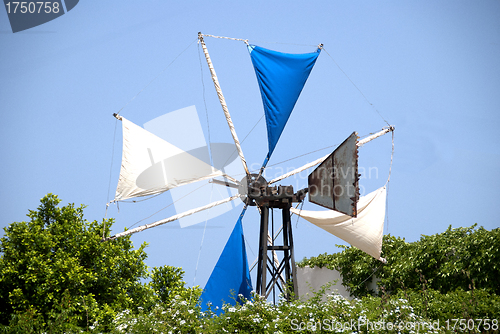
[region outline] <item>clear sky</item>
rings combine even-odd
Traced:
[[[87,204],[85,215],[88,220],[104,218],[107,201],[113,198],[119,174],[121,154],[121,126],[111,115],[117,112],[141,126],[154,118],[187,106],[196,105],[206,141],[230,143],[231,139],[204,62],[201,67],[197,33],[243,38],[262,47],[292,53],[311,52],[322,42],[326,52],[321,53],[269,164],[268,179],[325,155],[332,148],[307,155],[301,155],[340,143],[354,130],[363,136],[386,126],[382,118],[396,126],[394,160],[388,194],[388,217],[384,232],[414,241],[423,236],[442,232],[450,225],[457,227],[478,224],[490,230],[500,225],[494,209],[500,201],[500,150],[496,142],[500,125],[500,0],[463,1],[203,1],[126,1],[81,1],[69,13],[38,27],[12,34],[5,9],[0,11],[0,149],[2,177],[0,223],[3,228],[12,222],[25,220],[29,209],[36,209],[42,196],[52,191],[65,203]],[[225,214],[185,229],[175,223],[133,235],[134,245],[147,241],[148,266],[172,265],[184,267],[186,283],[204,286],[241,210],[241,205]],[[266,132],[258,87],[246,46],[241,42],[205,38],[239,136],[244,139],[243,150],[250,166],[259,166],[267,152]],[[361,185],[365,193],[384,185],[388,176],[392,140],[388,134],[360,149]],[[293,216],[296,260],[338,250],[335,246],[344,242]],[[106,216],[115,218],[115,234],[173,202],[169,193],[148,202],[110,206]],[[257,257],[259,216],[252,207],[243,220],[250,264]],[[307,186],[306,174],[281,182],[299,188]],[[145,223],[174,214],[173,206],[142,222]],[[307,202],[303,209],[321,209]],[[192,206],[199,204],[194,196]]]

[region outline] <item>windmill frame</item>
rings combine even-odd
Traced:
[[[359,198],[358,153],[358,147],[386,133],[394,131],[394,127],[390,126],[360,141],[356,132],[346,139],[333,153],[268,182],[262,175],[292,109],[292,104],[286,117],[281,117],[274,129],[273,140],[269,140],[269,151],[258,175],[250,173],[209,54],[203,39],[203,35],[199,32],[198,37],[206,59],[215,88],[237,151],[246,174],[241,182],[220,171],[214,171],[209,175],[197,176],[198,180],[210,178],[210,182],[238,189],[238,194],[170,217],[107,237],[103,236],[103,241],[110,240],[164,224],[239,198],[246,203],[230,238],[239,238],[247,275],[245,286],[251,288],[251,283],[241,224],[241,220],[248,206],[257,206],[260,213],[259,253],[257,261],[258,266],[257,273],[256,292],[267,299],[277,288],[289,302],[298,293],[291,219],[291,213],[302,215],[291,204],[303,201],[308,192],[312,203],[321,205],[354,218],[358,215],[357,203]],[[269,186],[272,184],[318,164],[321,164],[308,178],[308,188],[301,189],[295,194],[292,186]],[[282,241],[280,245],[275,245],[274,218],[269,222],[269,211],[275,209],[281,210],[282,222]],[[309,62],[301,78],[304,84],[315,61],[317,54],[306,54]],[[248,44],[248,40],[241,40],[247,44],[251,53],[262,52],[263,49]],[[130,122],[115,113],[116,118],[123,121],[124,129]],[[249,296],[251,291],[242,292],[245,297]],[[329,185],[327,190],[323,192],[323,184]],[[377,254],[371,255],[376,258],[380,256],[380,247]],[[280,261],[276,252],[283,252]],[[300,93],[301,87],[296,93],[295,101]],[[319,44],[317,53],[321,50],[323,44]],[[120,197],[115,197],[115,201],[124,200]],[[351,193],[345,188],[355,188]],[[268,138],[271,132],[268,126]],[[222,177],[223,181],[214,178]],[[170,189],[166,186],[163,191]],[[320,181],[320,188],[316,183]],[[231,266],[234,262],[227,262]],[[219,36],[204,35],[214,37]]]

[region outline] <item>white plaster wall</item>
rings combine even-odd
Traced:
[[[338,271],[325,268],[319,268],[317,267],[311,268],[307,266],[303,268],[297,267],[297,271],[298,295],[301,300],[306,300],[314,296],[314,293],[319,291],[321,287],[330,282],[333,284],[326,290],[326,294],[330,294],[334,293],[339,294],[348,299],[352,299],[346,287],[342,286],[342,279],[341,275]],[[322,300],[325,300],[324,296]]]
[[[298,295],[300,299],[307,300],[315,295],[313,294],[319,291],[321,287],[331,282],[331,286],[325,291],[325,295],[334,293],[339,294],[345,298],[350,300],[353,299],[346,287],[342,286],[342,276],[338,271],[325,268],[326,267],[321,268],[317,267],[311,268],[307,266],[303,268],[296,267],[298,287]],[[377,277],[373,276],[366,282],[367,288],[372,290],[378,293],[379,289],[378,290],[377,282],[381,280]],[[323,296],[323,301],[327,300]]]

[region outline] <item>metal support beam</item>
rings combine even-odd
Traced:
[[[301,202],[305,197],[308,189],[306,188],[294,193],[293,186],[269,186],[266,180],[261,176],[252,174],[251,176],[239,182],[247,187],[240,187],[240,194],[244,200],[249,205],[258,205],[261,216],[260,223],[259,252],[257,263],[257,275],[256,292],[267,299],[272,292],[274,297],[277,291],[283,294],[287,301],[291,300],[297,291],[296,271],[294,258],[292,228],[290,216],[290,209],[293,202]],[[279,233],[275,237],[274,232],[274,218],[269,222],[269,209],[278,209],[282,210],[282,227],[281,231],[282,239],[282,244],[276,246],[275,242]]]
[[[257,281],[256,290],[260,295],[265,296],[266,294],[266,281],[267,265],[268,257],[267,253],[268,249],[268,243],[267,238],[268,230],[269,206],[262,206],[261,209],[260,234],[259,245],[258,266],[257,275]]]
[[[290,209],[293,201],[303,196],[294,194],[292,189],[288,196],[283,196],[285,192],[281,192],[281,195],[276,194],[272,195],[261,195],[260,198],[253,197],[260,207],[261,219],[258,262],[256,291],[262,296],[266,298],[276,291],[283,293],[286,300],[289,302],[297,291],[297,284],[295,263],[293,247],[293,241],[292,226],[290,216]],[[269,222],[269,210],[275,208],[282,210],[282,245],[275,245],[274,241],[269,242],[268,236],[270,230],[274,230],[274,221]],[[276,263],[273,252],[279,254],[280,262]],[[265,189],[264,194],[273,189]]]

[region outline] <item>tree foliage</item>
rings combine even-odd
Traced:
[[[144,250],[146,243],[142,244],[138,249],[134,249],[129,236],[108,242],[101,242],[103,234],[109,236],[112,219],[89,222],[83,216],[84,206],[76,207],[72,204],[58,208],[60,201],[56,195],[48,194],[43,198],[37,210],[29,211],[29,221],[13,223],[4,229],[6,233],[0,241],[0,323],[7,325],[14,314],[30,314],[42,318],[45,323],[56,320],[50,317],[56,309],[70,310],[69,322],[88,327],[89,321],[110,322],[118,311],[146,306],[152,303],[153,291],[139,280],[149,277],[144,261],[147,256]]]
[[[386,235],[383,240],[382,254],[387,260],[387,264],[383,264],[354,247],[340,246],[345,250],[335,254],[324,254],[301,262],[299,266],[311,266],[326,267],[339,270],[343,277],[343,284],[349,287],[351,292],[355,296],[364,296],[375,292],[369,291],[365,281],[373,274],[380,279],[379,285],[389,292],[401,289],[433,289],[445,294],[460,289],[464,291],[475,289],[482,289],[489,293],[500,295],[500,286],[497,281],[500,276],[500,227],[489,231],[483,228],[474,226],[454,228],[450,226],[444,233],[427,236],[423,235],[419,241],[409,243],[403,238]]]
[[[169,266],[164,266],[160,267],[154,267],[151,274],[151,281],[150,286],[153,290],[157,299],[157,302],[165,307],[169,307],[172,303],[174,299],[187,299],[197,301],[201,295],[202,289],[198,287],[187,288],[183,278],[185,272],[180,268]]]

